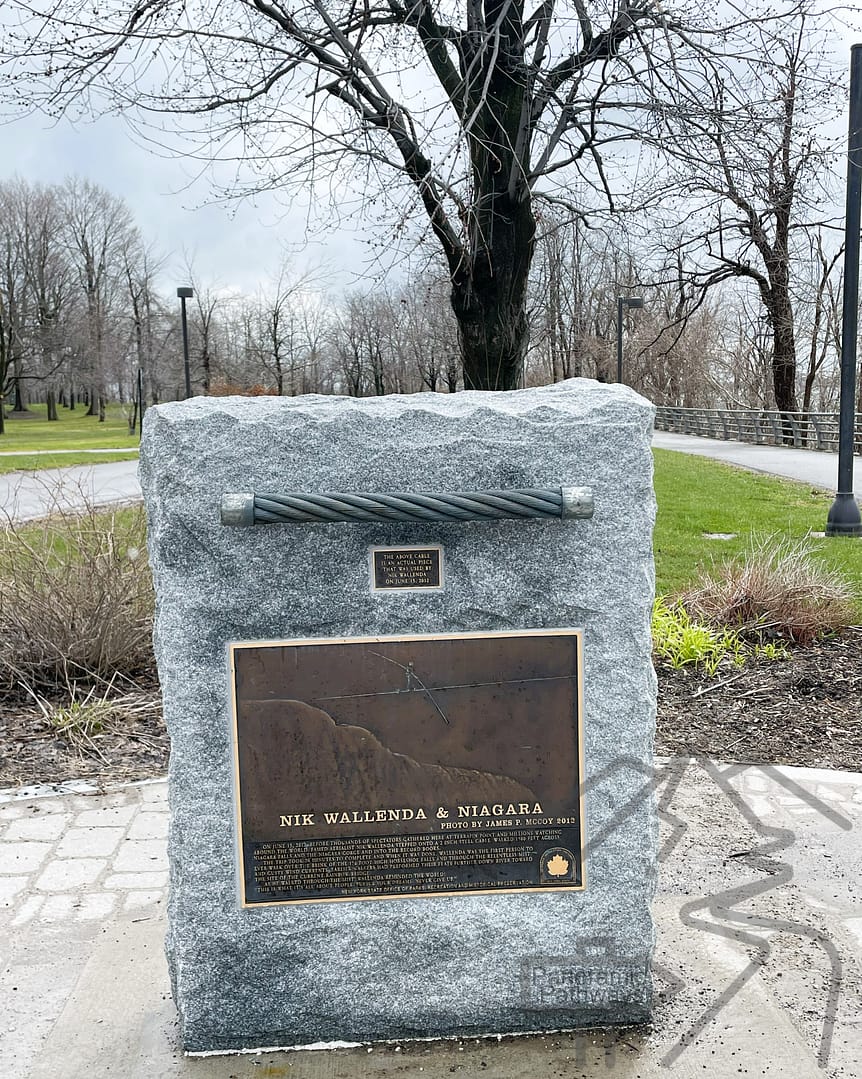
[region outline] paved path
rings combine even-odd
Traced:
[[[140,500],[141,492],[137,477],[138,461],[125,461],[0,475],[0,525],[4,519],[28,520],[44,516],[57,506],[68,509],[80,508],[85,501],[97,505],[107,505]]]
[[[652,442],[654,447],[703,456],[748,469],[797,480],[834,491],[837,485],[838,453],[779,447],[753,445],[741,442],[720,440],[655,431]],[[855,489],[857,493],[862,489],[862,461],[855,457]]]
[[[85,498],[92,503],[105,505],[138,500],[141,494],[137,478],[137,460],[0,475],[0,521],[4,517],[25,520],[45,515],[58,501],[67,508],[79,507]],[[661,432],[654,432],[653,446],[707,457],[749,469],[794,479],[834,491],[837,478],[837,454],[777,447],[761,446]],[[862,489],[862,463],[857,458],[857,491]]]
[[[33,797],[33,791],[0,795],[0,1075],[24,1079],[241,1079],[254,1077],[448,1079],[451,1074],[499,1079],[535,1079],[539,1076],[607,1076],[611,1079],[753,1075],[794,1079],[858,1079],[862,1074],[862,852],[858,839],[862,816],[862,775],[811,769],[722,766],[685,760],[657,764],[662,846],[660,882],[654,908],[658,934],[655,973],[658,996],[655,1028],[645,1033],[540,1036],[486,1041],[471,1040],[190,1059],[180,1054],[164,956],[167,810],[166,783],[159,781],[100,794]]]

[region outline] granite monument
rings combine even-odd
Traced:
[[[140,461],[157,598],[156,650],[171,741],[171,887],[167,955],[185,1050],[203,1052],[396,1039],[516,1033],[644,1021],[651,1015],[652,896],[656,880],[657,825],[649,784],[655,705],[649,626],[653,590],[651,453],[652,406],[626,388],[575,380],[539,389],[382,397],[202,398],[150,408],[145,421]],[[223,500],[242,520],[253,492],[352,493],[423,492],[540,491],[590,487],[596,507],[592,518],[417,521],[360,519],[230,526],[222,521]]]

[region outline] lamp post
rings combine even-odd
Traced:
[[[137,425],[139,437],[142,434],[142,426],[145,407],[143,379],[143,372],[140,365],[137,370],[136,384],[137,404],[137,415],[138,421]]]
[[[851,47],[850,94],[846,202],[844,275],[839,410],[838,483],[836,495],[828,514],[826,532],[828,536],[862,536],[862,518],[853,493],[853,468],[858,289],[862,190],[862,44]]]
[[[186,300],[194,295],[194,291],[192,287],[185,286],[177,288],[177,295],[181,301],[181,314],[184,360],[185,390],[185,399],[191,398],[191,387],[189,357],[188,330],[187,321]]]
[[[640,309],[644,306],[642,297],[628,297],[618,296],[617,301],[617,382],[622,384],[623,352],[623,316],[625,308],[634,309]]]

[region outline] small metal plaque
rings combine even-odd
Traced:
[[[371,591],[440,590],[443,586],[443,550],[441,546],[406,546],[402,547],[373,547],[370,552]]]
[[[238,643],[231,646],[240,899],[243,907],[291,903],[483,893],[573,890],[583,889],[582,640],[579,630],[555,629],[484,633]]]

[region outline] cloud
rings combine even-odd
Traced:
[[[200,174],[200,164],[155,148],[150,150],[134,139],[122,118],[108,115],[89,123],[73,123],[65,118],[53,124],[38,115],[0,124],[0,179],[20,178],[45,184],[59,183],[72,174],[93,181],[127,202],[146,242],[153,243],[159,253],[167,256],[161,284],[167,291],[184,281],[185,255],[193,260],[197,277],[209,286],[234,292],[253,293],[277,272],[285,251],[291,252],[298,267],[331,260],[338,273],[333,287],[347,287],[366,270],[367,250],[357,229],[326,230],[310,222],[307,207],[269,192],[247,200],[214,203],[210,177]]]

